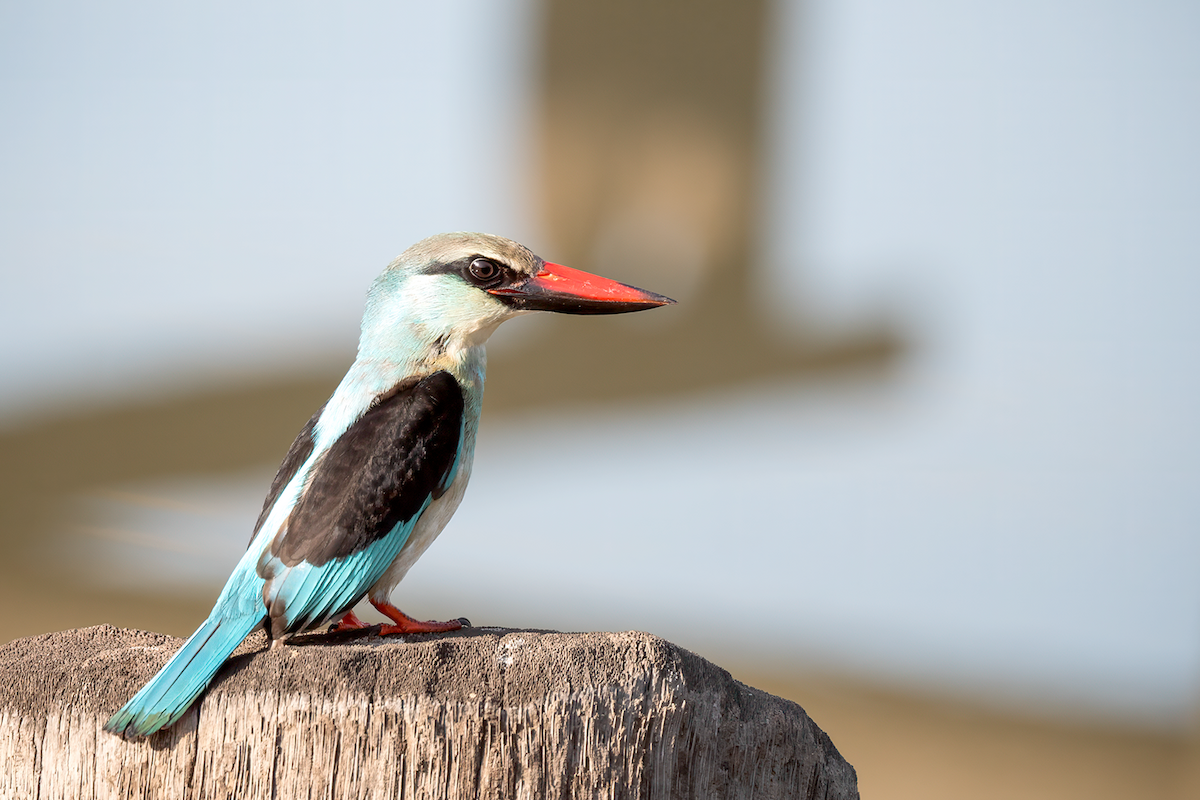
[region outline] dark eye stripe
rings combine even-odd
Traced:
[[[422,271],[426,274],[456,274],[468,284],[484,289],[492,289],[502,285],[517,284],[527,277],[521,272],[493,257],[475,254],[449,262],[436,262],[429,265]],[[486,262],[494,267],[494,273],[479,274],[479,269],[473,269],[478,262]]]

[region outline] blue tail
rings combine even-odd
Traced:
[[[261,621],[263,617],[239,616],[220,618],[219,607],[214,612],[155,676],[105,724],[105,730],[123,736],[146,736],[172,724],[181,718],[197,697],[206,687],[229,655]]]

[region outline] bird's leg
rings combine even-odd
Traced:
[[[381,629],[381,635],[409,633],[437,633],[457,630],[470,625],[466,619],[459,619],[445,622],[427,621],[419,621],[411,618],[385,600],[377,600],[371,597],[370,602],[379,612],[393,621],[393,625],[384,624]]]
[[[340,621],[330,628],[330,632],[337,632],[355,630],[360,630],[371,626],[360,620],[355,614],[352,609],[344,615]]]

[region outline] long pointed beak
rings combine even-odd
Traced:
[[[503,299],[512,306],[525,310],[541,310],[572,314],[611,314],[638,311],[675,303],[670,298],[586,272],[545,261],[542,270],[536,275],[519,284],[497,287],[486,291]]]

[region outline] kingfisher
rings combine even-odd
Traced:
[[[514,241],[489,234],[459,232],[436,235],[418,242],[390,263],[369,289],[356,359],[328,401],[312,416],[291,445],[271,485],[247,549],[227,581],[208,617],[163,668],[106,723],[105,730],[126,737],[147,736],[178,721],[210,682],[229,655],[258,625],[264,628],[274,649],[294,634],[334,623],[339,631],[367,628],[352,609],[364,597],[391,622],[380,627],[381,635],[448,632],[470,625],[465,618],[443,622],[414,620],[390,603],[390,594],[447,523],[461,501],[470,475],[483,396],[487,338],[508,318],[537,311],[579,314],[627,313],[672,304],[671,298],[544,260]]]

